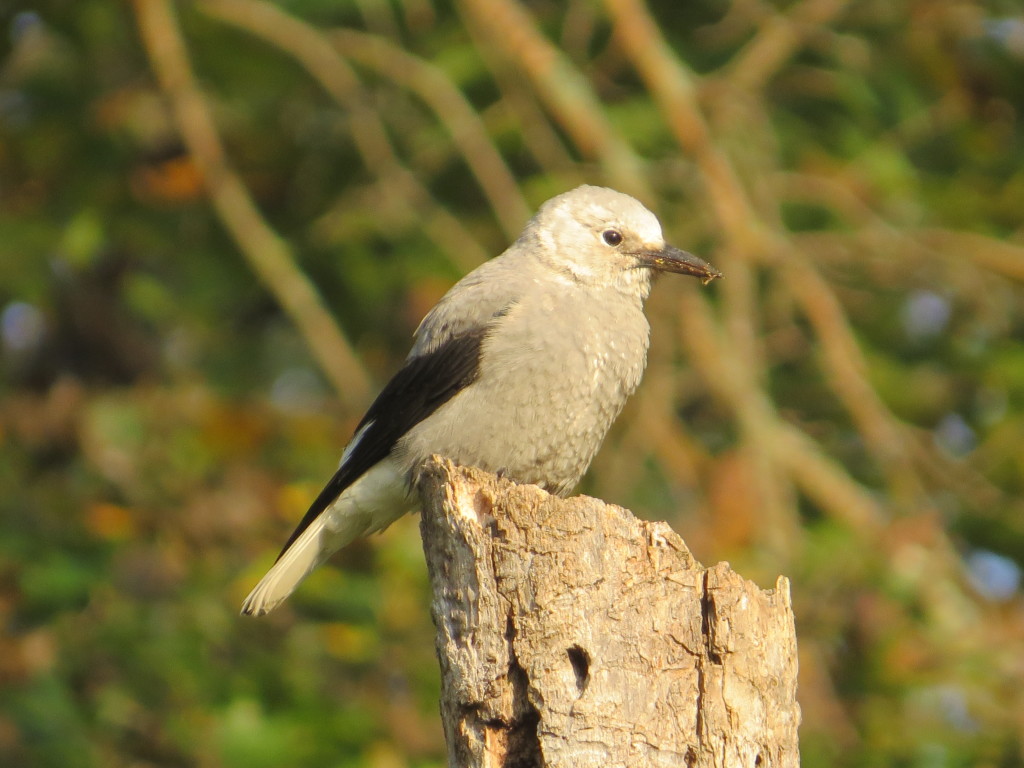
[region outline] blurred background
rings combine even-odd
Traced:
[[[415,518],[345,550],[270,617],[242,620],[236,610],[331,471],[371,395],[400,365],[420,317],[461,274],[503,249],[540,202],[581,182],[605,184],[636,195],[660,214],[670,241],[705,257],[727,275],[706,289],[687,280],[660,281],[649,305],[654,338],[646,380],[608,439],[580,490],[674,525],[704,564],[727,558],[742,575],[769,587],[780,572],[791,578],[799,631],[803,766],[1024,766],[1024,444],[1024,13],[1018,0],[568,0],[213,0],[173,4],[167,0],[45,2],[0,4],[0,764],[8,766],[365,766],[376,768],[444,765],[428,588]]]

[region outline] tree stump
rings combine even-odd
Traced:
[[[795,699],[797,656],[788,581],[780,576],[773,590],[763,590],[733,573],[725,562],[706,569],[693,558],[682,539],[663,523],[640,522],[627,510],[585,496],[561,500],[532,485],[517,485],[484,472],[435,457],[425,466],[420,486],[424,504],[421,526],[433,594],[432,605],[442,677],[441,709],[451,768],[574,768],[624,766],[792,767],[799,764],[797,734],[800,711]]]

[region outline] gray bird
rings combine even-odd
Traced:
[[[480,266],[458,282],[425,317],[416,332],[414,345],[404,364],[367,411],[342,456],[338,470],[312,504],[275,563],[242,604],[242,614],[264,615],[289,596],[303,579],[328,556],[356,538],[381,530],[420,504],[414,487],[418,470],[432,453],[536,485],[560,496],[568,495],[587,469],[607,431],[642,378],[649,342],[649,326],[642,309],[657,271],[694,275],[706,283],[722,275],[703,260],[666,244],[657,218],[634,198],[607,188],[582,186],[547,201],[506,252]]]

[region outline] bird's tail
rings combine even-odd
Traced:
[[[242,614],[259,616],[271,611],[292,593],[306,576],[333,553],[359,537],[383,530],[401,515],[415,508],[417,498],[410,491],[401,469],[389,460],[383,460],[365,473],[310,523],[282,554],[245,600],[241,610]]]
[[[322,539],[327,533],[322,517],[313,521],[299,537],[283,552],[278,560],[246,598],[241,609],[241,614],[259,616],[265,614],[272,610],[290,595],[305,578],[338,547],[326,547]]]

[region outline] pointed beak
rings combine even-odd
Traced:
[[[670,272],[699,277],[705,286],[716,278],[722,278],[722,273],[701,259],[694,255],[666,244],[661,250],[643,252],[640,256],[643,266],[662,272]]]

